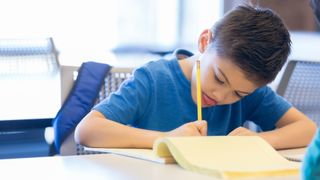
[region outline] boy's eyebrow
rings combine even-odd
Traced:
[[[229,81],[225,74],[223,72],[218,66],[217,68],[221,74],[222,74],[226,81],[228,85],[230,85]],[[251,92],[248,92],[237,90],[234,91],[244,94],[251,94]]]

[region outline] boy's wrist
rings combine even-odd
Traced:
[[[164,137],[166,137],[167,136],[165,132],[155,131],[149,131],[150,133],[151,134],[147,135],[147,137],[146,141],[143,141],[147,144],[143,145],[144,146],[148,148],[152,148],[153,147],[153,143],[158,139]]]

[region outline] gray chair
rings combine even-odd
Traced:
[[[96,103],[98,103],[104,99],[109,96],[109,94],[117,90],[123,81],[130,77],[133,70],[133,68],[124,68],[112,67],[111,71],[108,73],[104,81],[104,85],[101,88],[100,93],[99,91],[99,96],[96,101]],[[61,66],[61,93],[62,101],[63,103],[67,96],[73,85],[74,81],[76,78],[78,67],[68,66]],[[74,139],[74,133],[71,133],[62,144],[60,150],[60,155],[74,155],[93,154],[97,154],[97,152],[84,151],[84,147],[76,143]]]
[[[59,68],[58,53],[54,45],[52,38],[44,38],[42,39],[0,39],[0,65],[1,69],[0,74],[1,77],[5,77],[28,76],[39,76],[56,74],[58,72]]]
[[[277,89],[277,93],[283,97],[291,103],[295,107],[304,113],[310,118],[316,122],[319,128],[320,124],[320,62],[312,61],[303,61],[293,60],[289,61],[282,78]]]

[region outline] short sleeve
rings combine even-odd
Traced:
[[[249,120],[255,123],[260,126],[263,131],[267,131],[272,130],[276,128],[276,124],[281,117],[293,106],[280,96],[275,93],[270,87],[265,86],[258,89],[250,95],[244,98],[243,103],[243,109],[245,116],[245,120]]]
[[[93,109],[98,111],[102,113],[106,118],[126,125],[134,125],[137,120],[142,117],[147,110],[151,95],[152,89],[152,81],[148,72],[145,67],[141,67],[134,72],[132,77],[131,77],[124,82],[116,92],[110,94],[110,96],[95,106]]]

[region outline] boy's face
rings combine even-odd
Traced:
[[[205,51],[200,58],[201,79],[202,99],[202,107],[207,107],[226,104],[231,104],[239,100],[252,92],[259,87],[247,79],[241,69],[237,66],[229,59],[222,58],[217,55],[213,52]],[[196,86],[196,62],[192,69],[191,89],[192,97],[194,102],[197,103]]]

